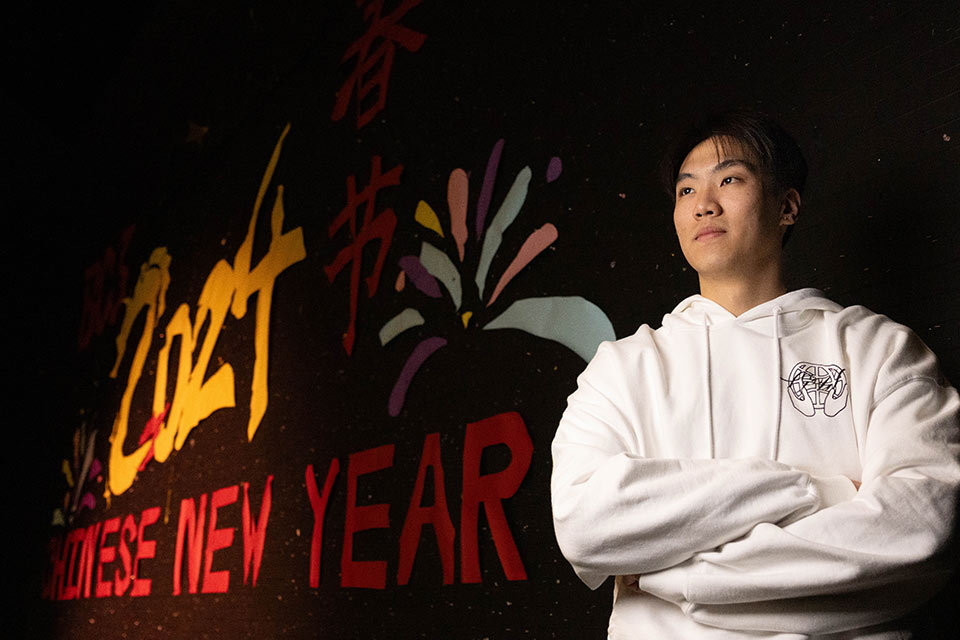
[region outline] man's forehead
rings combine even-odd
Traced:
[[[757,171],[757,161],[755,155],[751,149],[735,138],[723,137],[713,137],[702,141],[689,152],[681,165],[678,180],[684,178],[697,171],[708,170],[713,170],[721,165],[740,164],[755,172]]]

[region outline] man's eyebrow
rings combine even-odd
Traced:
[[[731,167],[738,166],[745,168],[750,171],[756,173],[756,166],[749,161],[737,158],[730,158],[718,163],[713,169],[712,172],[714,173],[722,171]]]
[[[756,166],[752,163],[746,160],[738,158],[730,158],[720,162],[711,169],[711,173],[715,173],[720,172],[731,167],[737,166],[742,167],[754,173],[757,172]],[[682,172],[677,175],[675,184],[679,184],[682,180],[695,178],[694,174],[687,172]]]

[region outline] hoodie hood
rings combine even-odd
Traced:
[[[811,287],[789,292],[750,309],[739,316],[735,316],[717,303],[699,294],[690,296],[679,303],[671,313],[664,316],[662,324],[666,330],[702,330],[704,326],[716,326],[732,323],[768,336],[779,337],[790,335],[809,323],[822,311],[839,311],[841,306],[826,298],[820,290]]]

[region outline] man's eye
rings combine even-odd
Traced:
[[[678,197],[682,196],[687,195],[692,192],[692,188],[690,187],[681,187],[678,191]]]
[[[740,179],[734,176],[727,176],[722,179],[721,184],[724,185],[729,184],[738,180]]]

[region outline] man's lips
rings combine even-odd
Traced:
[[[724,229],[717,227],[706,227],[699,230],[694,238],[697,240],[703,240],[712,238],[720,236],[726,232]]]

